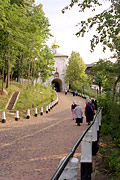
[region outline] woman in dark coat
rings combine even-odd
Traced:
[[[86,121],[88,124],[89,125],[91,124],[89,123],[93,120],[94,114],[94,109],[89,100],[86,104],[85,111]]]

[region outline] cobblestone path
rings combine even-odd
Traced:
[[[66,96],[64,93],[58,93],[59,103],[47,114],[42,115],[44,116],[32,117],[29,119],[21,119],[18,121],[9,121],[4,124],[0,123],[0,180],[50,180],[56,170],[60,160],[62,158],[69,153],[76,142],[83,132],[88,126],[85,121],[85,117],[82,126],[77,126],[72,118],[71,109],[71,105],[73,100],[80,103],[84,111],[85,104],[85,100],[79,97],[74,97],[69,92]],[[75,155],[80,159],[80,148],[78,148]]]

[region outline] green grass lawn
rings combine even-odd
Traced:
[[[14,110],[24,110],[36,107],[44,106],[46,105],[56,98],[56,97],[55,93],[51,87],[47,87],[41,86],[38,84],[34,85],[36,86],[27,85],[23,85],[14,82],[9,85],[9,88],[5,89],[7,92],[7,94],[5,95],[1,95],[0,93],[0,111],[6,110],[6,106],[13,92],[18,91],[20,92],[19,99],[18,99],[15,107]],[[0,82],[0,86],[1,88],[1,84]]]

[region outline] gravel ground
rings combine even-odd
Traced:
[[[72,148],[83,132],[88,126],[86,123],[85,118],[81,126],[77,126],[74,120],[72,120],[71,105],[73,101],[79,102],[84,110],[85,106],[85,100],[77,96],[73,97],[69,92],[66,96],[64,93],[58,93],[59,99],[59,103],[47,114],[43,114],[43,116],[32,117],[29,119],[21,119],[18,121],[12,120],[8,121],[4,124],[0,123],[0,180],[50,180],[57,168],[60,160],[65,156],[69,154]],[[101,180],[100,176],[100,172],[96,171],[98,172],[93,173],[93,180]],[[76,150],[75,156],[80,160],[80,147]],[[94,163],[94,167],[96,164],[97,162],[95,158]],[[80,180],[80,168],[78,177]]]
[[[64,93],[58,93],[59,99],[59,103],[47,114],[42,115],[44,116],[32,117],[29,119],[21,119],[18,121],[8,121],[4,124],[0,123],[0,180],[5,180],[3,179],[12,180],[48,180],[52,177],[56,170],[59,163],[60,159],[67,155],[69,153],[76,142],[81,135],[84,129],[86,129],[88,125],[85,122],[79,127],[76,125],[74,120],[72,120],[71,106],[73,99],[81,104],[84,110],[85,104],[85,100],[79,97],[74,97],[70,94],[64,95]],[[78,148],[75,155],[80,159],[80,148]]]

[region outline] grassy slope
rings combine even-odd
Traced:
[[[37,84],[36,86],[27,86],[16,83],[11,83],[8,89],[4,89],[8,92],[7,93],[6,95],[0,95],[0,110],[5,110],[5,107],[7,103],[13,92],[18,91],[20,92],[20,95],[18,100],[14,109],[21,110],[25,110],[29,108],[32,108],[38,106],[43,106],[51,102],[51,100],[55,99],[55,94],[51,87],[43,87]]]

